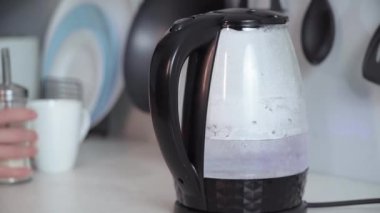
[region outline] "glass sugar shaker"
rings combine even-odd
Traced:
[[[10,54],[8,48],[1,48],[2,68],[2,83],[0,86],[0,110],[11,108],[21,108],[25,107],[27,103],[28,93],[27,89],[23,87],[16,84],[12,83],[11,77]],[[31,159],[27,158],[23,159],[18,159],[0,160],[0,167],[21,168],[31,168]],[[30,180],[33,177],[30,176],[19,178],[13,177],[2,179],[0,177],[0,183],[5,184],[10,184],[22,182]],[[25,127],[25,123],[14,123],[12,124],[7,124],[1,128],[19,127],[21,128]],[[28,142],[26,141],[24,143],[12,144],[8,145],[23,146],[28,146]]]

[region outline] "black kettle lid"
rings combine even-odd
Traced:
[[[245,9],[241,8],[235,8],[231,9],[227,9],[210,12],[218,15],[223,16],[223,27],[229,27],[233,28],[237,27],[246,28],[258,28],[263,26],[270,25],[284,24],[288,22],[288,17],[283,15],[280,13],[268,10]]]
[[[241,8],[229,8],[231,9],[226,9],[214,11],[186,18],[176,21],[170,31],[175,31],[179,30],[188,25],[202,20],[209,19],[217,19],[222,28],[232,28],[236,29],[247,28],[258,28],[270,25],[278,25],[287,23],[288,17],[280,13],[274,11],[268,10],[251,9]]]

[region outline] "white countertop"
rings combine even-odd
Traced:
[[[82,145],[77,167],[73,171],[58,175],[36,174],[32,182],[9,186],[0,186],[0,213],[10,213],[127,213],[171,213],[175,199],[171,176],[155,143],[142,143],[113,140],[103,141],[99,139],[91,139]],[[308,180],[305,199],[309,201],[320,201],[376,197],[380,197],[380,185],[365,183],[334,177],[315,174],[310,174]],[[380,213],[380,205],[320,209],[312,209],[307,212],[314,213]]]

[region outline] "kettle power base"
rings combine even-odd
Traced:
[[[184,206],[178,202],[176,202],[175,205],[174,213],[209,213],[211,212],[207,212],[191,209]],[[299,207],[289,210],[282,211],[278,212],[270,212],[273,213],[307,213],[307,205],[304,201]]]

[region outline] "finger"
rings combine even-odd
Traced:
[[[32,120],[36,118],[37,116],[36,112],[33,111],[29,109],[23,108],[15,108],[11,109],[5,109],[0,111],[0,124],[6,124],[11,123],[22,122]]]
[[[35,131],[22,128],[0,128],[0,144],[3,143],[11,143],[30,142],[35,142],[37,139],[37,134]]]
[[[0,159],[5,160],[14,159],[18,159],[34,157],[36,155],[37,151],[37,149],[33,146],[18,146],[4,145],[0,145]]]
[[[16,168],[0,167],[0,177],[1,179],[6,178],[21,178],[30,176],[32,174],[32,170],[28,168]]]

